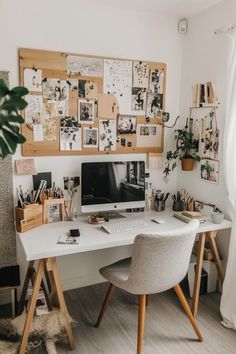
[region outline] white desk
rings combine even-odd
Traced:
[[[137,231],[132,231],[124,233],[108,234],[101,229],[101,225],[90,225],[87,221],[87,216],[80,216],[76,222],[62,222],[44,225],[22,234],[17,234],[24,250],[26,260],[29,262],[29,266],[21,298],[22,303],[25,297],[27,288],[32,270],[35,261],[38,260],[38,266],[34,281],[34,288],[23,334],[19,353],[24,354],[27,343],[29,331],[35,308],[37,295],[42,281],[43,274],[46,273],[49,283],[54,286],[58,295],[59,303],[61,310],[66,314],[67,310],[65,304],[58,270],[56,261],[56,257],[121,246],[133,244]],[[218,230],[229,229],[232,225],[230,221],[225,220],[220,224],[214,224],[209,221],[200,225],[198,231],[199,243],[197,261],[197,268],[194,287],[193,302],[192,309],[194,316],[196,316],[198,307],[203,254],[206,237],[210,243],[220,279],[223,283],[223,270],[215,241],[215,237]],[[158,234],[160,232],[181,228],[186,224],[173,216],[172,210],[159,213],[155,212],[135,213],[123,213],[129,218],[142,218],[148,223],[148,227],[142,232]],[[68,231],[74,228],[80,228],[80,235],[79,245],[70,245],[56,244],[60,234]],[[71,348],[74,348],[74,339],[69,322],[66,329]],[[157,224],[150,220],[158,217],[165,220],[165,224]],[[114,219],[113,222],[122,221],[122,219]]]

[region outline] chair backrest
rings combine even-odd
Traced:
[[[187,272],[189,264],[194,241],[199,224],[199,221],[194,220],[182,228],[175,231],[161,233],[157,235],[151,235],[139,234],[135,239],[129,277],[127,281],[129,285],[129,292],[137,294],[148,294],[161,292],[169,289],[180,283],[185,276]]]

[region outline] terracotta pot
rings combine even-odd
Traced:
[[[183,158],[181,161],[182,166],[182,170],[185,171],[192,171],[194,167],[194,159],[190,158]]]

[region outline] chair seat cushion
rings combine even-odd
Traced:
[[[128,280],[131,262],[131,258],[127,258],[119,261],[108,266],[104,267],[100,269],[100,273],[103,277],[116,286],[125,289],[123,286],[126,281]]]

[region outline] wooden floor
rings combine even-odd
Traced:
[[[211,294],[201,297],[200,308],[198,318],[198,323],[204,339],[204,343],[199,343],[196,339],[195,334],[184,313],[174,292],[170,291],[165,293],[151,296],[149,302],[146,315],[143,354],[187,354],[194,353],[205,354],[209,353],[220,354],[231,354],[236,353],[236,333],[231,330],[225,329],[220,323],[219,303],[220,299],[219,294]],[[99,329],[92,327],[96,321],[108,284],[103,284],[94,286],[66,292],[65,296],[69,311],[75,319],[79,322],[78,326],[73,330],[76,338],[77,348],[73,353],[86,354],[136,354],[137,305],[137,297],[118,290],[112,299]],[[63,354],[67,353],[67,348],[62,349],[58,346],[58,353]]]
[[[202,354],[232,354],[236,353],[236,334],[234,331],[225,329],[220,323],[219,302],[220,299],[219,294],[210,294],[201,297],[200,308],[197,320],[204,339],[202,343],[197,342],[195,335],[181,307],[175,294],[172,291],[161,294],[150,296],[146,315],[143,354],[193,354],[197,353]],[[73,331],[75,336],[77,347],[75,351],[70,351],[67,345],[58,345],[58,354],[72,353],[85,354],[136,354],[137,303],[137,297],[133,296],[121,291],[117,291],[112,299],[99,329],[94,328],[93,325],[96,321],[108,284],[102,284],[93,286],[65,292],[65,297],[69,311],[72,316],[79,323],[74,326]]]

